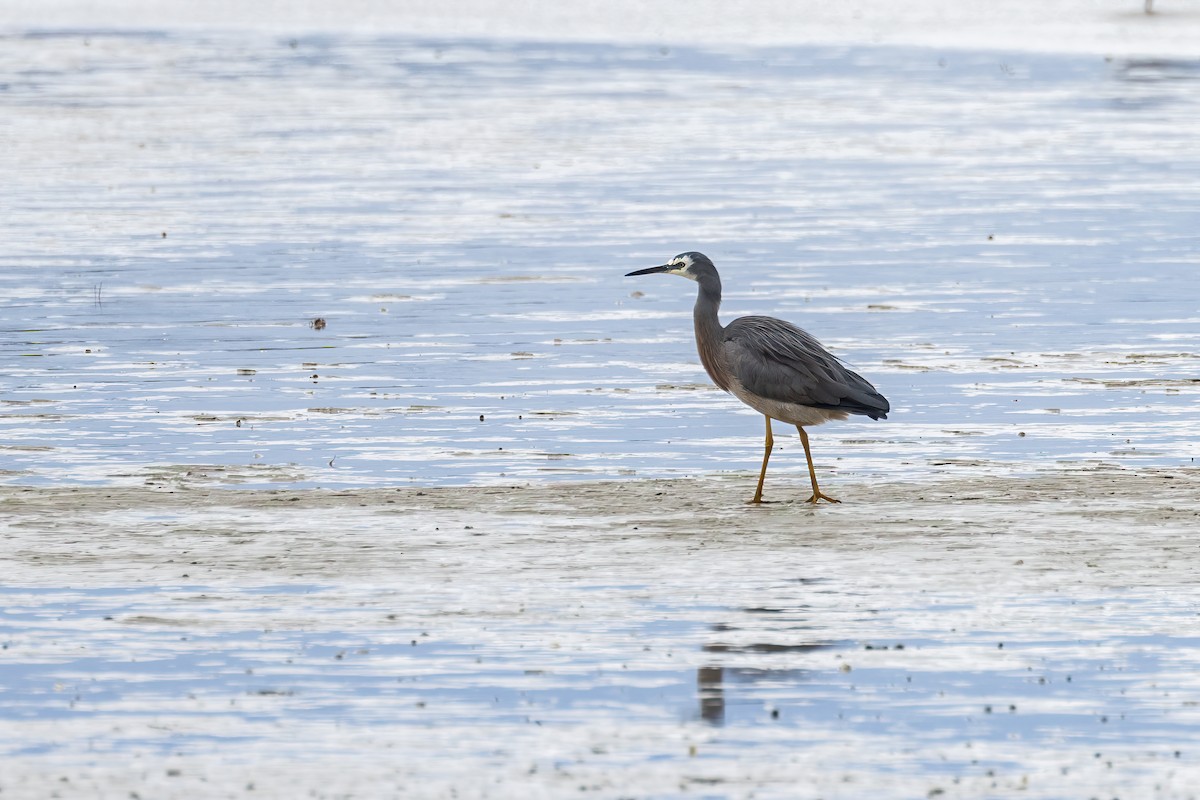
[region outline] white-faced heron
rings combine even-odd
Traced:
[[[718,318],[722,286],[717,270],[709,258],[698,252],[688,252],[675,256],[669,263],[628,273],[626,277],[657,273],[675,274],[698,282],[698,295],[694,310],[695,335],[701,362],[714,383],[766,417],[765,451],[757,487],[752,503],[760,503],[767,466],[773,446],[771,419],[796,425],[805,450],[813,493],[808,502],[840,502],[820,492],[805,427],[858,414],[884,420],[890,408],[889,402],[865,379],[847,368],[808,333],[783,320],[761,316],[740,317],[723,327]]]

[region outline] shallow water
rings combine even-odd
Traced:
[[[1194,797],[1197,783],[1197,573],[1192,555],[1200,318],[1196,246],[1200,63],[891,48],[677,48],[340,36],[70,32],[0,38],[1,237],[0,561],[11,566],[0,590],[0,792],[5,797],[383,796],[536,797]],[[892,399],[891,420],[827,425],[812,437],[824,487],[846,505],[808,509],[800,448],[780,427],[765,507],[747,509],[762,421],[708,385],[690,340],[692,285],[667,277],[620,277],[690,248],[708,252],[724,271],[727,316],[769,312],[806,326]],[[698,481],[581,483],[578,479],[689,475]]]
[[[485,483],[521,479],[687,474],[756,468],[762,427],[753,412],[709,388],[690,341],[691,285],[663,276],[625,280],[622,273],[691,248],[706,251],[724,271],[726,316],[767,312],[800,323],[877,384],[894,405],[889,422],[851,421],[817,431],[820,468],[845,474],[934,474],[949,469],[1024,470],[1053,461],[1100,460],[1133,466],[1191,463],[1200,318],[1195,223],[1200,165],[1192,131],[1200,109],[1200,64],[1186,61],[1141,61],[892,48],[705,49],[391,38],[71,32],[6,37],[0,50],[0,158],[7,179],[1,262],[4,480],[17,483],[172,483],[182,464],[196,481],[307,486]],[[798,449],[782,429],[774,470],[803,473]]]
[[[24,580],[0,590],[0,639],[6,661],[0,695],[0,790],[10,797],[79,796],[239,796],[250,783],[263,796],[563,797],[760,797],[779,798],[1192,797],[1200,771],[1195,732],[1200,722],[1200,604],[1195,547],[1197,472],[1049,471],[1035,478],[844,485],[846,505],[812,509],[797,501],[746,509],[744,479],[551,484],[516,490],[493,488],[316,492],[4,489],[0,503],[10,522],[0,553]]]

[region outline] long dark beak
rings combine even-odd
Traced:
[[[670,265],[661,265],[634,271],[626,274],[626,277],[649,274],[669,272],[671,270],[675,268]]]

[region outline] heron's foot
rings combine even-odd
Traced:
[[[828,502],[837,504],[841,502],[840,500],[830,497],[819,491],[816,491],[806,502],[816,505],[820,500],[824,500]]]

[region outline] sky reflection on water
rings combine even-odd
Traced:
[[[1134,465],[1191,463],[1200,314],[1194,214],[1200,166],[1191,133],[1197,110],[1195,63],[889,48],[775,48],[731,50],[347,37],[55,34],[7,38],[0,69],[11,126],[0,294],[5,306],[3,428],[8,482],[178,482],[177,465],[196,467],[192,479],[259,485],[446,484],[754,469],[760,425],[732,399],[709,390],[690,338],[690,284],[620,276],[689,248],[706,251],[724,272],[727,316],[769,312],[802,324],[877,384],[896,408],[888,423],[854,422],[820,429],[815,446],[822,467],[850,474],[935,474],[950,465],[1007,470],[1082,458]],[[803,460],[785,455],[775,468],[802,474]]]

